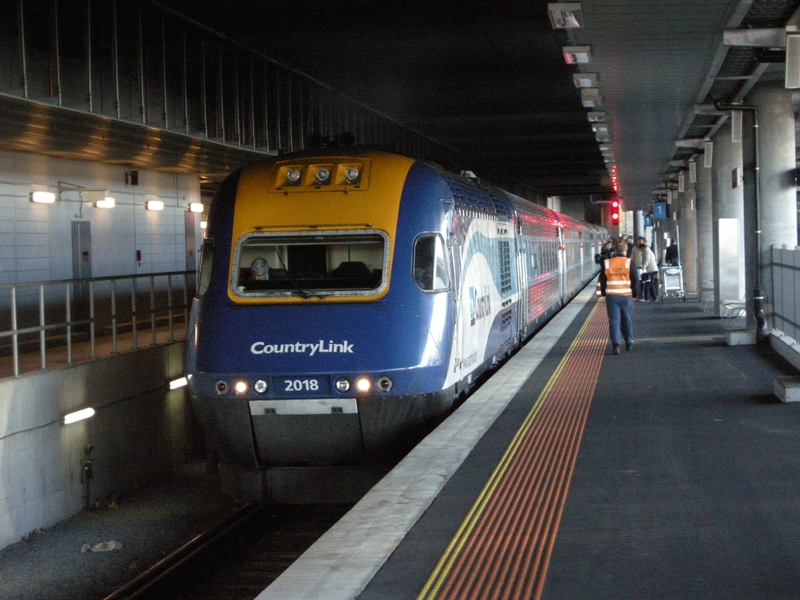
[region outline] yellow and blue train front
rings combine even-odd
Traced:
[[[430,291],[415,278],[419,257],[447,237],[447,189],[434,169],[408,159],[376,153],[358,153],[279,159],[245,169],[222,185],[212,206],[207,233],[213,266],[203,265],[209,285],[194,306],[195,327],[188,347],[187,366],[195,409],[209,439],[224,460],[246,465],[327,464],[357,461],[442,412],[452,400],[451,392],[443,390],[452,336],[451,300],[449,290]]]

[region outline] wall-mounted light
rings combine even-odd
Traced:
[[[553,29],[573,29],[582,27],[583,23],[582,10],[581,3],[578,2],[574,3],[548,3],[548,13]]]
[[[200,222],[200,226],[201,230],[205,230],[207,227],[207,221],[204,220]]]
[[[585,46],[564,46],[562,50],[565,61],[568,64],[586,64],[590,62],[591,54],[591,46],[587,45]]]
[[[708,141],[708,140],[704,142],[704,168],[712,168],[713,164],[713,141]]]
[[[683,171],[681,171],[678,176],[678,192],[683,193],[685,192],[685,175]]]
[[[202,213],[204,208],[203,203],[193,202],[189,204],[189,208],[192,213]]]
[[[581,91],[581,101],[584,108],[597,108],[602,106],[602,98],[597,88],[583,88]]]
[[[95,207],[100,208],[104,208],[109,209],[115,207],[115,198],[107,196],[102,200],[94,202]]]
[[[697,164],[695,160],[691,160],[689,163],[689,183],[697,183]]]
[[[590,123],[605,122],[606,118],[606,113],[603,111],[588,111],[587,114],[587,118]]]
[[[63,417],[63,424],[69,424],[89,418],[95,415],[95,411],[93,408],[88,408],[77,411],[68,414]]]
[[[796,89],[800,88],[800,32],[795,31],[789,32],[787,26],[786,39],[785,68],[785,89]]]
[[[43,203],[50,204],[55,202],[56,198],[55,193],[44,191],[35,191],[31,193],[30,200],[35,203]]]
[[[573,73],[573,81],[576,87],[581,88],[596,88],[598,84],[597,73]]]
[[[149,200],[146,204],[146,209],[153,211],[160,211],[164,209],[164,202],[159,200]]]
[[[186,377],[182,377],[175,380],[169,382],[169,387],[171,391],[177,389],[187,386],[188,382]]]

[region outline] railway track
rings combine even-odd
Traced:
[[[104,600],[189,600],[223,599],[228,600],[252,600],[277,577],[342,516],[351,508],[351,504],[299,505],[251,505],[244,507],[230,518],[198,536],[156,565],[110,595]]]

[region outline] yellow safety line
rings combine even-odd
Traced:
[[[416,600],[422,600],[435,598],[470,536],[475,526],[492,497],[499,482],[505,473],[550,393],[582,338],[600,304],[596,303],[578,334],[534,404],[531,410],[515,435],[506,451],[453,538],[449,544]]]

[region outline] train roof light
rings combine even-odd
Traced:
[[[344,175],[345,179],[348,184],[352,184],[358,181],[361,173],[359,169],[355,167],[350,167],[345,170]]]
[[[327,183],[330,179],[331,171],[326,168],[322,167],[317,169],[315,177],[319,183]]]
[[[288,183],[293,185],[299,183],[301,176],[301,171],[298,169],[289,169],[286,173],[286,179]]]

